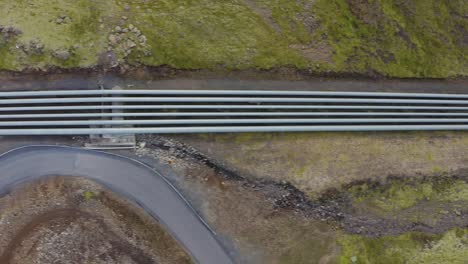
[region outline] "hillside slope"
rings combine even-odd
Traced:
[[[172,0],[68,1],[64,0],[0,0],[0,69],[18,71],[27,69],[74,68],[114,67],[125,65],[166,66],[178,69],[238,70],[267,69],[286,67],[317,74],[334,73],[346,73],[395,77],[443,78],[468,75],[468,4],[463,0],[246,0],[219,1],[209,0],[190,1]]]

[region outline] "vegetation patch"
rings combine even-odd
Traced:
[[[411,179],[402,179],[394,178],[389,180],[385,184],[371,183],[366,183],[354,185],[348,189],[355,203],[366,203],[386,211],[397,211],[406,209],[411,207],[422,201],[429,201],[442,203],[445,202],[452,203],[468,201],[468,183],[464,180],[441,176],[423,180]]]
[[[335,0],[331,1],[317,1],[315,6],[317,16],[320,21],[320,29],[315,32],[315,38],[325,37],[334,50],[334,65],[329,65],[331,70],[336,71],[376,72],[386,75],[400,77],[426,76],[439,77],[465,75],[468,68],[467,62],[467,46],[459,41],[463,36],[463,30],[456,31],[455,28],[468,28],[468,22],[463,16],[467,11],[467,5],[462,1],[415,0],[411,1],[391,0],[370,0],[358,1]]]
[[[401,263],[412,264],[420,263],[429,264],[449,263],[454,264],[464,264],[468,258],[468,229],[453,229],[442,235],[433,235],[414,232],[396,236],[386,236],[378,238],[368,238],[356,235],[344,235],[339,239],[342,249],[340,260],[341,264],[355,263],[360,264],[384,264],[388,263],[397,264]]]
[[[0,0],[0,27],[2,35],[8,34],[4,28],[16,28],[21,34],[7,40],[0,40],[0,70],[20,71],[26,69],[46,70],[51,68],[92,68],[97,66],[116,67],[160,66],[165,65],[178,69],[234,70],[269,69],[285,67],[316,74],[345,73],[399,77],[430,77],[439,78],[465,76],[468,70],[467,7],[463,0],[319,0],[315,1],[297,0],[248,0],[220,1],[207,0],[195,1],[172,1],[114,0],[108,1],[22,0],[16,1]]]

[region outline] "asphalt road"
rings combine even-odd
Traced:
[[[12,150],[0,156],[0,190],[3,194],[19,183],[47,176],[79,176],[89,178],[126,197],[140,206],[160,222],[191,255],[196,262],[206,264],[215,264],[234,263],[227,252],[221,245],[213,232],[203,221],[184,198],[180,194],[162,175],[140,162],[116,155],[102,152],[85,150],[77,148],[53,146],[28,146]]]

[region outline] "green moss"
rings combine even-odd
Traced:
[[[468,258],[468,229],[457,229],[446,232],[444,235],[432,235],[420,233],[409,233],[398,236],[388,236],[377,238],[367,238],[355,235],[344,235],[339,239],[342,249],[340,260],[341,264],[353,263],[364,264],[397,264],[401,263],[412,264],[437,264],[442,263],[461,264],[465,263]]]
[[[306,238],[296,242],[289,246],[289,249],[283,254],[279,258],[279,263],[286,264],[299,264],[308,263],[312,260],[326,259],[329,263],[333,263],[337,261],[337,258],[332,250],[330,245],[334,244],[333,239],[321,237],[311,237],[313,238],[306,239]]]
[[[468,183],[461,181],[456,181],[456,182],[438,193],[435,199],[443,201],[451,202],[468,201]]]
[[[86,201],[88,201],[94,198],[95,197],[95,193],[91,191],[85,191],[84,193],[84,197]]]
[[[272,20],[275,24],[271,25],[273,28],[278,27],[280,32],[287,40],[290,44],[300,43],[307,44],[313,39],[304,21],[306,17],[313,15],[307,7],[311,3],[303,0],[296,1],[286,0],[276,0],[272,1],[268,0],[254,0],[253,2],[261,8],[270,10]]]
[[[322,0],[315,3],[316,12],[322,27],[314,34],[317,39],[326,36],[329,43],[334,49],[334,64],[328,66],[332,69],[338,71],[345,71],[349,70],[357,72],[375,71],[385,75],[400,77],[442,77],[460,75],[465,75],[468,69],[467,60],[467,48],[460,40],[463,34],[463,29],[457,32],[447,29],[460,28],[468,29],[468,22],[462,17],[467,8],[464,1],[415,0],[411,1],[390,0],[368,1]]]
[[[0,25],[12,26],[21,30],[22,34],[18,36],[16,45],[28,47],[33,42],[37,43],[43,47],[41,53],[31,51],[26,52],[18,48],[13,49],[8,60],[14,63],[16,70],[27,67],[32,68],[42,68],[52,66],[66,68],[91,67],[97,64],[98,54],[104,51],[106,46],[106,34],[103,29],[99,28],[99,18],[109,12],[105,1],[92,2],[83,0],[65,2],[60,0],[46,1],[12,1],[0,0]],[[70,58],[66,60],[57,59],[53,54],[58,51],[66,51],[70,53]],[[70,18],[67,23],[59,24],[55,22],[61,15]]]
[[[243,1],[215,2],[208,0],[201,1],[154,1],[139,5],[146,10],[154,10],[154,12],[138,13],[138,18],[134,17],[142,31],[148,38],[148,43],[151,48],[152,56],[143,58],[142,62],[149,65],[159,65],[166,64],[178,68],[212,68],[218,66],[240,69],[245,68],[268,68],[286,65],[291,65],[299,67],[305,63],[296,51],[288,48],[287,43],[255,13],[245,5]]]
[[[108,1],[22,0],[16,1],[0,0],[0,25],[15,26],[23,32],[14,44],[27,45],[33,41],[43,44],[43,53],[39,56],[23,51],[19,48],[8,49],[0,47],[0,69],[46,68],[52,66],[67,68],[89,68],[97,65],[100,54],[112,49],[116,54],[118,61],[138,65],[142,64],[153,66],[167,65],[181,69],[269,69],[283,66],[322,72],[349,72],[365,74],[373,72],[395,77],[446,77],[464,75],[468,72],[467,56],[468,52],[465,36],[468,31],[468,23],[464,17],[468,10],[464,0],[367,0],[363,1],[345,0],[319,0],[315,1],[297,0],[247,0],[222,1],[204,0],[196,1],[174,0],[150,1],[114,0]],[[116,26],[124,26],[130,23],[136,25],[147,38],[148,42],[127,57],[121,49],[108,46],[108,37]],[[64,61],[53,57],[56,51],[70,51],[70,58]],[[71,19],[65,23],[55,23],[60,16],[66,16]]]
[[[11,50],[14,46],[12,43],[3,41],[0,40],[0,69],[9,70],[15,70],[16,68],[15,61],[16,63],[15,57],[12,55]]]
[[[352,186],[349,190],[357,204],[364,203],[381,209],[385,211],[396,211],[406,209],[411,207],[422,201],[449,202],[461,202],[468,201],[468,183],[461,180],[452,180],[449,178],[441,178],[439,179],[419,180],[415,179],[411,180],[394,179],[383,185],[371,187],[366,184]]]

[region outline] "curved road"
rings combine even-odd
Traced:
[[[0,156],[0,190],[4,192],[8,190],[18,183],[48,176],[82,176],[98,182],[114,191],[123,195],[139,205],[166,227],[166,228],[192,256],[196,262],[206,264],[216,264],[233,263],[232,259],[221,245],[214,234],[177,190],[161,175],[143,163],[120,156],[96,151],[85,150],[77,148],[53,146],[28,146],[12,150]]]

